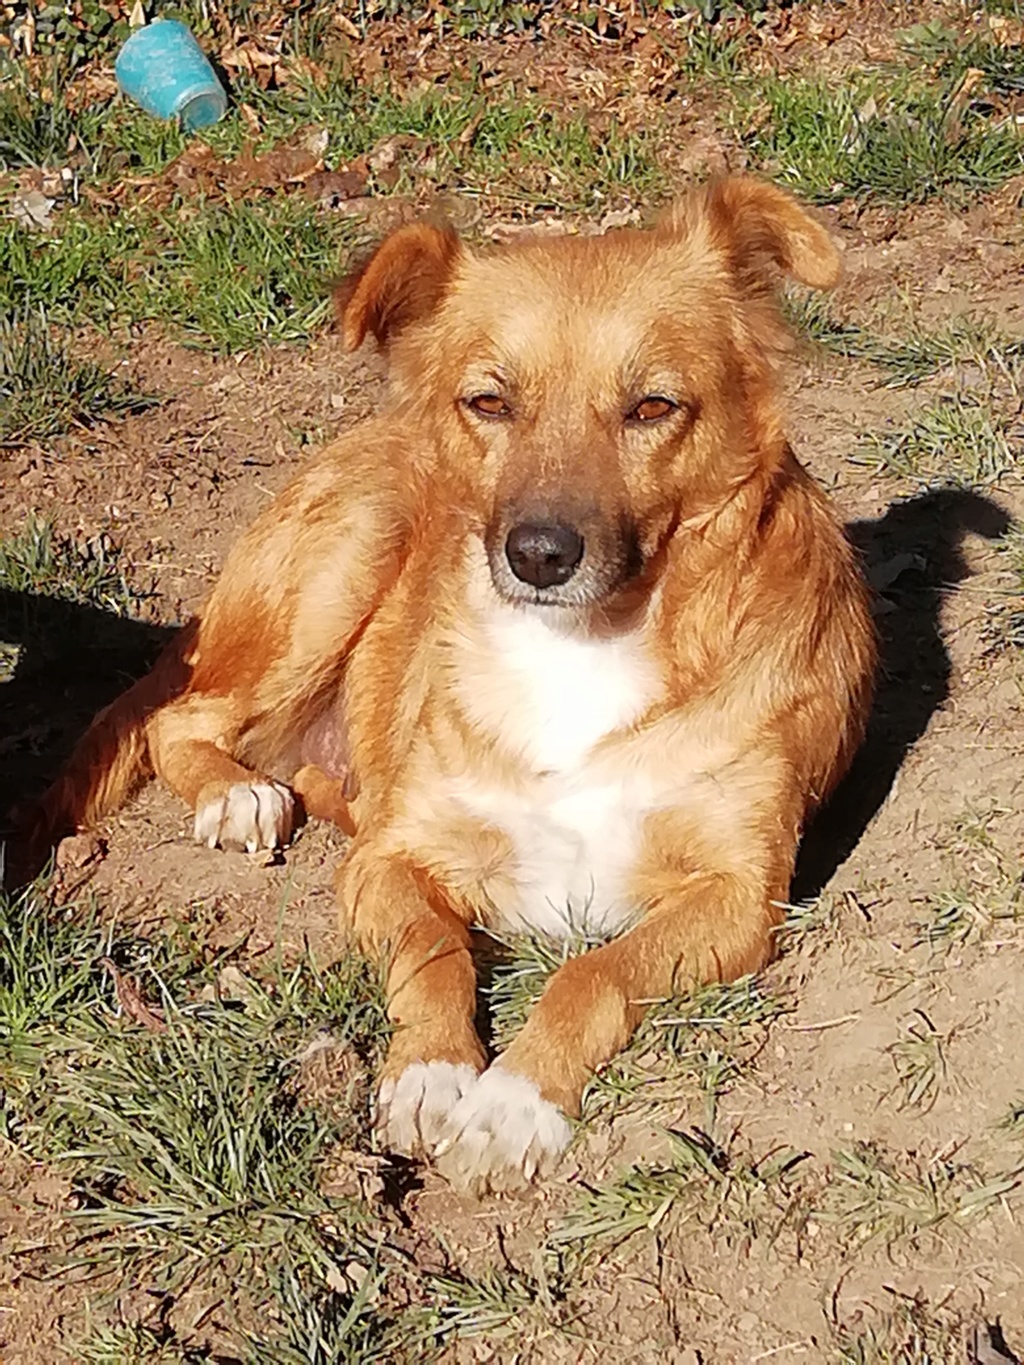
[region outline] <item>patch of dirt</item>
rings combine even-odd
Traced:
[[[0,1138],[0,1358],[8,1365],[33,1365],[42,1360],[55,1361],[70,1359],[60,1344],[72,1336],[85,1302],[85,1292],[74,1276],[60,1276],[60,1291],[55,1293],[55,1277],[69,1244],[65,1215],[74,1207],[70,1182],[44,1167],[25,1161],[12,1146]]]

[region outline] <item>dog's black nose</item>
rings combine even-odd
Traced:
[[[518,579],[539,589],[563,584],[573,576],[583,556],[584,544],[582,536],[573,528],[559,524],[523,523],[512,528],[506,540],[506,555],[513,572]]]

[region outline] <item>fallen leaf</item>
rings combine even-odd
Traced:
[[[10,214],[19,225],[29,230],[46,230],[52,226],[52,211],[56,201],[37,189],[18,190],[13,197],[10,206]]]
[[[217,992],[221,1000],[245,1003],[253,999],[255,993],[253,984],[236,965],[229,963],[222,968],[217,977]]]
[[[306,194],[317,202],[330,207],[337,207],[341,202],[355,200],[364,196],[367,186],[367,176],[351,170],[345,171],[321,171],[314,174],[306,180],[303,187]]]
[[[346,36],[355,41],[361,41],[363,36],[360,30],[347,16],[337,10],[333,17],[333,21],[336,27]]]
[[[101,963],[113,978],[116,997],[123,1012],[130,1020],[151,1032],[162,1033],[167,1032],[167,1026],[160,1014],[149,1007],[131,980],[123,975],[113,961],[107,957],[103,957]]]
[[[621,228],[635,224],[640,221],[640,211],[635,207],[616,210],[610,210],[603,215],[599,223],[599,231],[603,233],[612,230]]]
[[[255,137],[260,135],[262,131],[262,125],[257,111],[249,103],[242,103],[239,107],[239,111],[243,119],[250,134]]]

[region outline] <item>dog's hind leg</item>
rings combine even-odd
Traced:
[[[289,841],[294,824],[295,802],[290,789],[265,774],[248,769],[231,755],[237,738],[239,709],[237,698],[190,694],[155,713],[148,725],[149,749],[156,774],[194,810],[194,838],[210,847],[239,847],[251,851],[279,848]]]

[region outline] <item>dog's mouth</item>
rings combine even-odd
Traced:
[[[643,571],[643,558],[637,534],[632,527],[605,528],[593,518],[584,523],[573,519],[536,515],[497,520],[488,530],[485,540],[492,582],[499,596],[507,602],[551,608],[583,608],[599,604],[615,596]]]

